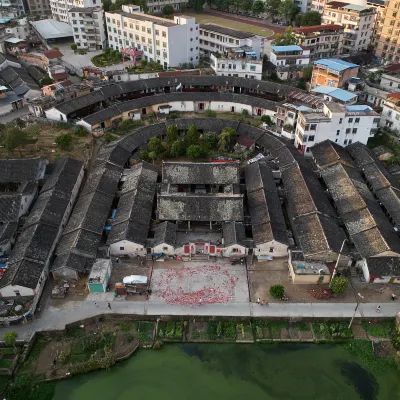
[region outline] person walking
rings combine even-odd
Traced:
[[[111,310],[111,305],[109,301],[108,304],[108,309]]]
[[[257,300],[257,304],[260,305],[260,298],[258,296]]]
[[[119,257],[116,257],[116,263],[119,263]]]
[[[396,295],[392,293],[391,298],[393,302],[396,298]]]
[[[94,303],[96,308],[98,307],[97,302]]]
[[[380,313],[381,307],[380,305],[376,307],[376,312],[379,313]]]
[[[203,305],[202,304],[202,298],[200,298],[199,301],[199,306]]]

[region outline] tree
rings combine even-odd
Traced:
[[[278,9],[281,3],[281,0],[266,0],[265,5],[265,12],[269,13],[272,16],[277,16],[278,14]]]
[[[161,144],[161,141],[159,137],[151,137],[148,143],[148,148],[150,152],[154,152],[156,155],[157,156],[164,152]]]
[[[173,157],[177,157],[182,155],[185,154],[185,146],[182,140],[177,140],[176,141],[172,143],[170,150],[170,155]]]
[[[208,132],[210,133],[206,133],[201,136],[201,141],[203,148],[209,151],[217,148],[219,139],[217,134],[212,132]]]
[[[265,6],[264,2],[260,0],[256,0],[253,4],[252,9],[253,14],[258,15],[265,12]]]
[[[109,47],[105,47],[103,51],[104,51],[104,54],[109,55],[111,51],[111,48]],[[103,3],[104,5],[104,2]]]
[[[240,9],[245,13],[249,13],[252,8],[252,4],[250,0],[240,0],[239,5]]]
[[[243,117],[244,116],[245,117],[249,115],[249,113],[247,109],[243,109],[241,113]]]
[[[140,159],[147,162],[150,161],[149,155],[149,151],[146,149],[141,149],[139,155]]]
[[[188,7],[194,9],[196,13],[200,13],[203,9],[205,2],[205,0],[190,0],[188,3]]]
[[[302,76],[307,82],[311,81],[312,73],[313,68],[312,65],[306,66],[308,67],[303,68],[302,72]]]
[[[283,0],[280,4],[278,8],[278,14],[279,16],[287,21],[292,21],[299,12],[300,11],[298,6],[292,1],[294,0]]]
[[[73,42],[70,46],[70,48],[74,51],[78,50],[77,49],[77,45],[74,43]]]
[[[271,297],[276,298],[282,298],[284,295],[284,286],[280,285],[274,285],[270,288],[269,292],[271,296]]]
[[[167,129],[167,130],[166,134],[167,142],[171,145],[178,140],[179,136],[179,134],[178,129],[176,125],[170,125]]]
[[[47,76],[47,77],[42,78],[40,82],[42,86],[43,85],[49,85],[53,83],[54,81],[54,80]]]
[[[219,150],[225,152],[229,150],[236,136],[236,131],[232,128],[223,128],[219,137],[219,147],[218,145]]]
[[[168,16],[166,17],[171,16],[174,14],[174,8],[170,5],[165,5],[162,9],[163,15]]]
[[[149,152],[148,155],[149,159],[153,162],[154,165],[154,161],[157,157],[156,153],[153,151]]]
[[[277,34],[272,42],[273,45],[278,46],[294,45],[298,43],[298,39],[293,31],[293,28],[289,25],[283,34]]]
[[[190,145],[187,149],[186,153],[189,158],[194,159],[201,158],[205,153],[204,149],[199,145]]]
[[[14,348],[14,349],[16,348],[15,346],[17,338],[18,338],[18,333],[14,331],[10,331],[6,333],[5,333],[3,337],[3,339],[6,345],[15,347]]]
[[[300,26],[311,26],[320,25],[322,20],[322,16],[319,12],[315,11],[311,11],[304,14],[297,14],[301,16],[300,19]]]
[[[69,133],[64,133],[66,134],[62,134],[56,137],[55,142],[62,150],[69,150],[71,146],[72,140],[72,135]]]
[[[261,121],[265,123],[269,126],[271,126],[273,123],[271,117],[269,115],[265,115],[261,117]]]
[[[188,130],[186,134],[185,133],[184,141],[187,149],[190,145],[198,145],[199,143],[200,134],[199,133],[195,125],[193,124],[191,125],[190,125]]]
[[[332,280],[331,285],[331,289],[333,293],[342,294],[346,289],[348,284],[348,280],[346,277],[340,276],[335,276]]]
[[[22,147],[26,144],[28,140],[28,136],[26,132],[17,127],[12,127],[14,128],[10,128],[5,132],[2,143],[9,152],[13,152],[17,147]]]

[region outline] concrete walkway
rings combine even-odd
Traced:
[[[72,301],[60,307],[50,307],[46,309],[32,322],[16,326],[0,328],[0,339],[9,329],[17,332],[20,340],[28,340],[35,331],[64,329],[65,325],[79,320],[103,314],[124,314],[156,316],[213,316],[242,317],[269,317],[294,318],[298,319],[305,318],[340,318],[349,319],[353,316],[356,304],[348,303],[273,303],[266,307],[251,303],[235,303],[203,305],[194,307],[190,306],[152,302],[134,302],[117,299],[111,302],[112,310],[108,310],[107,301],[90,302]],[[360,304],[356,314],[356,318],[392,318],[400,311],[400,303],[381,303],[381,313],[376,313],[376,304]]]

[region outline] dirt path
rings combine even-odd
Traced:
[[[268,22],[257,20],[253,18],[241,16],[236,15],[215,10],[208,10],[203,13],[208,14],[218,17],[222,17],[226,19],[238,22],[245,22],[252,25],[263,28],[268,29],[274,32],[273,36],[269,36],[268,39],[272,39],[273,38],[275,34],[282,33],[287,29],[284,27],[269,24]]]

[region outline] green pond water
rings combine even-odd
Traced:
[[[119,364],[109,371],[101,371],[77,377],[57,383],[54,400],[124,400],[129,399],[170,400],[238,400],[249,399],[276,400],[400,400],[400,380],[399,373],[395,368],[372,374],[358,364],[355,358],[338,345],[284,344],[276,346],[257,344],[253,345],[233,344],[172,344],[166,346],[161,350],[141,350],[128,360]]]

